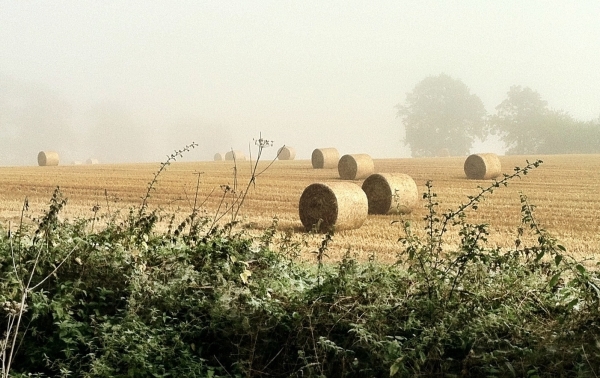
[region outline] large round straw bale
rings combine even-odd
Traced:
[[[243,152],[239,150],[231,150],[233,151],[228,151],[225,155],[225,160],[234,160],[239,161],[246,160],[246,158]]]
[[[90,165],[94,165],[99,164],[99,160],[94,158],[90,158],[86,160],[86,164]]]
[[[416,183],[409,175],[401,173],[382,173],[370,175],[362,184],[362,188],[366,195],[368,200],[368,210],[369,214],[409,213],[413,210],[419,199],[418,189]]]
[[[294,148],[289,146],[282,146],[277,152],[277,158],[280,160],[294,160],[295,158],[296,152]]]
[[[37,158],[39,167],[40,166],[58,166],[59,164],[59,156],[57,152],[53,151],[40,151]]]
[[[311,159],[313,168],[317,169],[330,168],[336,168],[338,164],[339,158],[339,151],[335,148],[322,148],[318,149],[315,149],[312,153]]]
[[[352,154],[350,155],[345,155],[341,157],[338,163],[338,170],[340,178],[348,180],[363,179],[374,173],[374,163],[369,154]]]
[[[223,161],[224,159],[224,155],[221,153],[216,153],[214,156],[214,161]]]
[[[464,163],[464,172],[469,179],[489,179],[497,177],[501,174],[501,164],[497,155],[493,153],[482,153],[478,154],[473,154],[467,157]]]
[[[365,193],[357,184],[350,182],[331,182],[329,183],[314,183],[305,188],[301,196],[299,203],[299,213],[301,222],[307,231],[314,230],[322,232],[335,231],[350,229],[355,229],[361,227],[368,215],[368,201]]]

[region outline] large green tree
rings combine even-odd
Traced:
[[[467,155],[476,137],[483,137],[485,132],[485,121],[486,113],[483,103],[477,95],[471,94],[469,89],[461,80],[453,78],[445,74],[427,77],[416,85],[412,92],[407,93],[405,102],[397,105],[398,115],[402,120],[406,133],[404,141],[405,145],[410,146],[413,157],[428,156],[434,156],[444,149],[452,155]]]
[[[507,148],[507,154],[526,154],[539,153],[540,149],[545,143],[545,129],[551,117],[554,122],[564,123],[559,114],[551,115],[550,111],[547,106],[547,102],[542,99],[540,94],[528,87],[512,86],[507,94],[507,98],[499,105],[496,108],[497,113],[491,117],[490,122],[493,131],[498,132],[502,141],[504,142]]]

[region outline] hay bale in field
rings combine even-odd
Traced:
[[[335,168],[337,167],[339,159],[339,151],[335,148],[321,148],[319,149],[315,149],[312,153],[311,159],[312,165],[314,169]]]
[[[90,165],[94,165],[99,164],[99,160],[98,159],[90,158],[86,160],[86,164]]]
[[[279,148],[277,152],[277,158],[280,160],[294,160],[295,158],[296,152],[294,148],[289,146],[284,146],[280,148]]]
[[[341,157],[338,163],[338,170],[340,178],[347,180],[363,179],[374,173],[374,163],[369,154],[349,154]]]
[[[74,161],[73,160],[72,165],[82,165],[82,162],[80,161]]]
[[[299,214],[301,222],[307,231],[317,228],[317,231],[326,232],[335,229],[336,231],[350,229],[355,229],[361,227],[368,215],[368,201],[365,193],[357,184],[350,182],[331,182],[329,183],[314,183],[305,188],[300,198],[299,205]]]
[[[224,159],[224,155],[221,153],[216,153],[214,156],[214,161],[223,161]]]
[[[243,152],[239,150],[231,150],[233,151],[228,151],[225,155],[225,160],[232,161],[232,160],[241,161],[246,160],[246,158]]]
[[[413,210],[419,199],[418,189],[416,183],[409,175],[400,173],[382,173],[380,174],[372,174],[362,183],[362,188],[366,195],[368,200],[368,214],[374,214],[409,213]]]
[[[498,156],[494,153],[482,153],[478,154],[473,154],[467,157],[464,163],[464,171],[468,179],[489,179],[497,177],[501,174],[501,164]]]
[[[39,167],[40,166],[58,166],[59,164],[59,156],[57,152],[53,151],[39,151],[37,158]]]
[[[450,156],[450,152],[448,148],[442,148],[437,151],[437,157],[448,157]]]

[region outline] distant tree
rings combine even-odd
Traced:
[[[543,141],[538,150],[539,153],[550,154],[583,153],[600,153],[600,125],[594,121],[585,122],[576,120],[567,113],[560,111],[549,111],[543,129]]]
[[[499,105],[496,108],[497,113],[490,118],[490,124],[493,132],[498,132],[501,139],[505,144],[507,148],[506,154],[527,154],[538,153],[540,148],[544,144],[546,137],[545,132],[550,113],[547,107],[547,102],[542,99],[539,93],[527,87],[516,86],[512,86],[507,94],[507,98]],[[560,114],[554,114],[554,121],[560,121]]]
[[[507,154],[535,154],[596,153],[600,152],[600,126],[596,121],[584,122],[576,120],[569,114],[561,110],[548,109],[547,102],[542,99],[539,93],[527,87],[512,86],[508,92],[507,97],[501,104],[496,107],[497,113],[490,118],[490,127],[493,132],[498,132],[507,147]]]
[[[485,120],[486,112],[483,104],[479,97],[471,93],[468,87],[461,81],[444,74],[439,75],[427,77],[416,85],[412,92],[407,93],[405,103],[397,105],[398,115],[402,120],[406,134],[404,141],[405,145],[410,146],[413,157],[426,156],[435,156],[440,150],[453,155],[467,155],[476,137],[485,137]]]

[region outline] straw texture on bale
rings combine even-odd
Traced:
[[[294,148],[289,146],[282,146],[277,152],[277,158],[280,160],[294,160],[295,158],[296,152]]]
[[[411,212],[418,202],[419,196],[417,186],[415,182],[409,175],[400,173],[383,173],[379,174],[372,174],[362,183],[362,188],[366,195],[368,200],[368,210],[369,214],[384,214],[401,213],[406,214]]]
[[[482,153],[478,154],[473,154],[467,157],[464,163],[464,172],[469,179],[489,179],[497,177],[501,174],[501,164],[497,155],[493,153]]]
[[[338,171],[341,179],[350,180],[363,179],[374,173],[374,163],[369,154],[352,154],[350,155],[345,155],[341,157],[338,163]]]
[[[301,222],[307,231],[315,230],[321,232],[335,231],[360,228],[367,217],[368,213],[368,201],[365,193],[357,184],[350,182],[331,182],[327,183],[314,183],[306,187],[301,196],[299,203],[299,214]]]
[[[86,160],[86,164],[90,165],[94,165],[99,164],[99,160],[98,159],[90,158]]]
[[[234,160],[239,161],[246,160],[246,158],[243,152],[238,150],[234,150],[232,151],[228,151],[225,155],[225,160],[232,161],[230,160]]]
[[[216,153],[214,156],[214,161],[223,161],[224,159],[224,155],[221,153]]]
[[[339,151],[335,148],[321,148],[319,149],[315,149],[312,153],[311,159],[313,168],[318,169],[332,168],[336,168],[338,164],[339,158]]]
[[[37,158],[39,167],[40,166],[58,166],[59,164],[59,156],[57,152],[53,151],[39,151]]]

